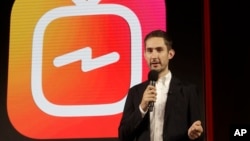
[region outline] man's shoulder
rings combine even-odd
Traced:
[[[190,91],[192,92],[197,91],[197,86],[193,83],[189,81],[182,80],[176,77],[172,77],[172,79],[170,83],[170,88],[173,89],[179,89],[181,91],[186,91],[184,92]]]
[[[189,81],[182,79],[179,78],[175,76],[173,76],[171,80],[171,82],[175,84],[176,85],[182,86],[185,87],[195,87],[195,84]]]
[[[149,85],[149,81],[145,80],[147,81],[144,81],[135,85],[130,88],[133,89],[140,89],[148,87],[146,86]]]

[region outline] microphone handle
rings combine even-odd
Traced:
[[[154,102],[149,102],[149,106],[147,107],[150,109],[148,109],[151,113],[153,111],[154,107]]]
[[[154,102],[152,101],[153,102],[149,102],[148,108],[149,106],[149,111],[152,112],[154,108]],[[150,84],[150,85],[155,86],[156,82],[157,81],[152,81],[151,79]]]

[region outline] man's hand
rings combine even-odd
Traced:
[[[203,132],[203,127],[202,129],[201,121],[198,120],[194,122],[188,130],[188,135],[191,140],[198,139],[196,138],[200,137]]]
[[[152,85],[148,85],[148,86],[144,92],[140,105],[140,106],[142,109],[142,110],[146,112],[147,111],[149,102],[155,102],[156,100],[156,88],[153,86]]]

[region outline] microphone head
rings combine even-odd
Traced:
[[[148,74],[148,80],[153,81],[157,81],[159,76],[159,75],[158,71],[154,70],[151,70]]]

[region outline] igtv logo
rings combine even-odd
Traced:
[[[56,0],[52,1],[46,0],[16,0],[12,10],[10,42],[8,84],[8,96],[7,100],[9,117],[14,127],[22,134],[31,138],[48,139],[75,138],[98,138],[117,137],[117,131],[128,89],[132,86],[140,82],[145,79],[146,67],[143,62],[143,43],[142,39],[148,32],[157,28],[165,29],[166,25],[165,1],[155,1],[153,5],[150,0],[140,1],[131,0],[118,2],[109,0],[82,0],[64,1]]]

